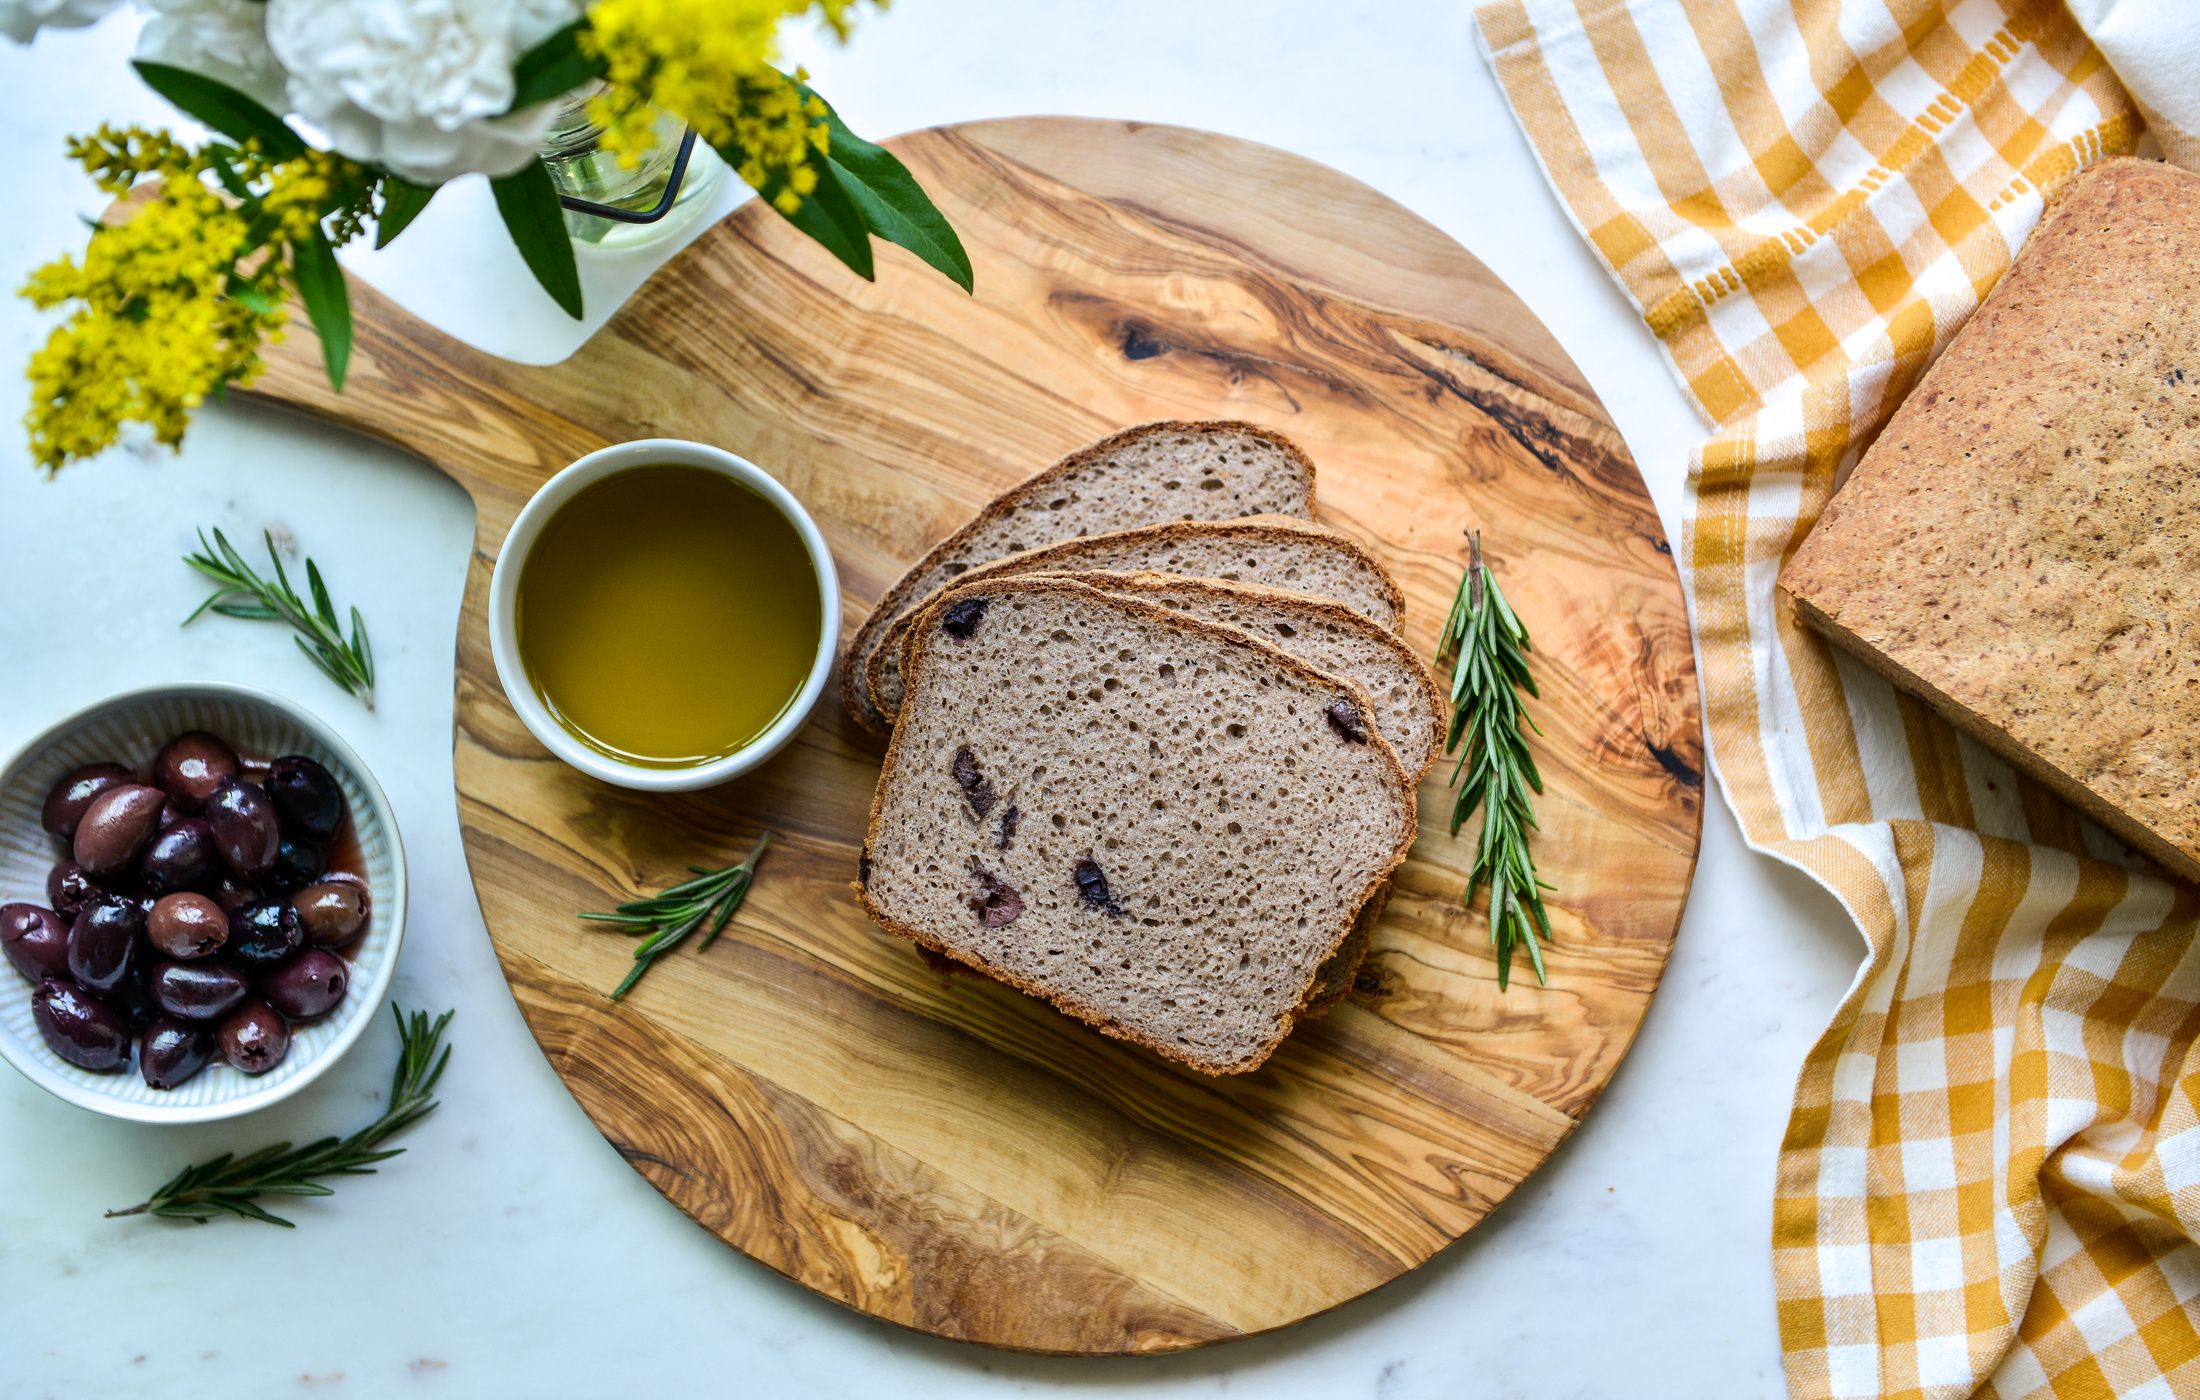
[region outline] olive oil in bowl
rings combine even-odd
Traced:
[[[700,466],[658,463],[618,471],[578,490],[544,523],[522,562],[514,607],[514,636],[529,685],[557,723],[593,750],[621,763],[663,769],[696,767],[736,753],[770,729],[802,692],[819,653],[823,623],[818,571],[795,525],[771,501],[730,475]]]

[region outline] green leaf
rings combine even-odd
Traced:
[[[385,175],[382,182],[383,206],[378,216],[375,243],[377,249],[387,246],[423,211],[441,187],[417,185],[394,175]]]
[[[346,283],[327,236],[317,228],[309,239],[291,243],[292,263],[302,301],[314,327],[322,341],[325,367],[332,390],[342,391],[353,340],[353,324]]]
[[[510,108],[514,110],[558,97],[605,73],[603,58],[586,53],[578,39],[590,27],[585,17],[558,30],[521,56],[514,68],[515,94]]]
[[[972,264],[955,231],[905,166],[892,153],[854,134],[827,102],[828,162],[840,174],[843,188],[863,216],[870,231],[910,251],[968,292],[975,288]],[[805,96],[816,95],[804,86]]]
[[[874,267],[866,219],[841,184],[839,172],[828,163],[815,167],[820,178],[817,187],[802,200],[795,214],[782,216],[865,280],[874,280]],[[746,150],[730,139],[714,148],[737,171],[748,160]],[[787,188],[784,178],[775,176],[759,192],[759,197],[770,201]]]
[[[231,274],[227,279],[226,290],[231,299],[262,315],[270,314],[279,308],[279,301],[253,284]]]
[[[497,208],[518,250],[540,285],[570,317],[580,319],[584,311],[577,267],[557,194],[547,169],[538,159],[519,171],[491,181]]]
[[[291,159],[306,152],[306,143],[281,118],[250,97],[214,79],[180,67],[140,59],[132,64],[145,82],[178,109],[239,144],[256,140],[262,153],[274,159]]]

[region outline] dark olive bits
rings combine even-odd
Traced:
[[[138,876],[145,888],[156,894],[193,888],[206,882],[222,863],[209,824],[201,817],[185,817],[156,832],[139,861]]]
[[[268,1002],[290,1019],[308,1019],[324,1015],[342,1001],[348,988],[349,967],[342,959],[324,950],[316,948],[307,950],[260,979],[259,990]]]
[[[108,789],[135,782],[135,776],[129,769],[114,763],[96,763],[75,769],[58,780],[46,797],[41,814],[41,824],[46,831],[65,840],[73,838],[82,817],[95,798]]]
[[[196,1075],[212,1060],[215,1048],[214,1038],[205,1027],[170,1017],[159,1017],[145,1027],[139,1040],[139,1063],[142,1076],[149,1087],[165,1090],[174,1088]]]
[[[238,970],[213,962],[169,962],[158,964],[150,978],[151,997],[155,1005],[166,1014],[188,1020],[209,1021],[221,1018],[245,1000],[252,987]]]
[[[344,818],[344,799],[340,786],[327,769],[314,760],[299,754],[275,759],[267,774],[266,787],[274,802],[286,831],[320,845],[330,841]]]
[[[26,903],[10,903],[0,906],[0,948],[17,971],[35,982],[43,977],[67,977],[68,924],[52,910]]]
[[[350,881],[325,881],[298,892],[291,901],[298,912],[307,940],[317,947],[333,947],[345,945],[359,937],[367,926],[370,910],[366,886]]]
[[[265,972],[288,958],[302,946],[304,939],[303,928],[297,910],[286,900],[265,900],[243,906],[231,915],[226,955],[241,967],[254,974]]]
[[[89,874],[74,859],[65,859],[54,866],[48,877],[46,890],[48,903],[63,920],[72,922],[83,906],[99,889]]]
[[[85,904],[69,933],[67,961],[70,974],[86,991],[109,996],[118,992],[135,965],[139,938],[147,923],[141,906],[133,899],[103,893]]]
[[[131,969],[112,998],[124,1012],[128,1028],[133,1035],[145,1028],[159,1013],[152,991],[149,958],[141,955],[133,958]]]
[[[216,902],[205,895],[192,892],[173,892],[158,899],[147,917],[147,935],[155,947],[171,958],[187,960],[205,957],[221,948],[228,936],[229,917]]]
[[[262,1074],[279,1064],[289,1049],[290,1035],[287,1023],[274,1007],[263,1001],[252,1001],[238,1008],[219,1026],[218,1041],[223,1060],[238,1070],[250,1075]]]
[[[233,915],[237,909],[264,897],[256,883],[227,870],[226,865],[213,878],[201,886],[201,891],[216,903],[227,914]]]
[[[124,1069],[129,1064],[131,1044],[127,1020],[118,1006],[93,996],[62,979],[48,978],[35,987],[31,1003],[33,1018],[49,1047],[64,1060],[89,1070],[108,1072]]]
[[[206,799],[204,811],[220,854],[237,874],[254,879],[269,869],[279,852],[280,836],[275,809],[266,791],[253,781],[232,778],[221,785]]]
[[[177,736],[162,748],[153,763],[152,779],[186,815],[200,812],[205,802],[223,782],[239,775],[242,766],[234,749],[220,738],[198,730]]]
[[[156,830],[160,814],[167,798],[159,789],[135,783],[122,783],[98,793],[84,810],[74,832],[72,856],[93,877],[117,876],[130,871]]]
[[[286,833],[280,840],[276,859],[262,877],[262,883],[272,892],[289,894],[315,883],[326,869],[326,857],[321,847],[310,842],[294,839]]]

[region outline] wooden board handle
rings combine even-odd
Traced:
[[[543,479],[607,440],[515,387],[525,376],[542,372],[476,350],[416,319],[355,278],[347,277],[357,330],[346,385],[340,393],[330,388],[318,354],[270,354],[264,375],[245,393],[253,399],[297,409],[427,458],[469,490],[481,512],[481,538],[493,544],[509,524],[510,503],[523,502]],[[293,335],[310,335],[302,310],[293,306]]]

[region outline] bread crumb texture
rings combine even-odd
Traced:
[[[1360,720],[1370,706],[1364,692],[1244,635],[1056,577],[1025,577],[957,591],[920,617],[915,674],[873,807],[865,904],[882,923],[1114,1033],[1210,1073],[1241,1072],[1264,1060],[1317,988],[1317,975],[1412,842],[1413,790],[1393,751]],[[975,592],[986,605],[974,621],[966,604]]]
[[[2200,175],[2124,158],[2078,176],[1983,304],[1891,420],[1783,573],[1781,584],[1806,618],[2173,870],[2200,880]]]

